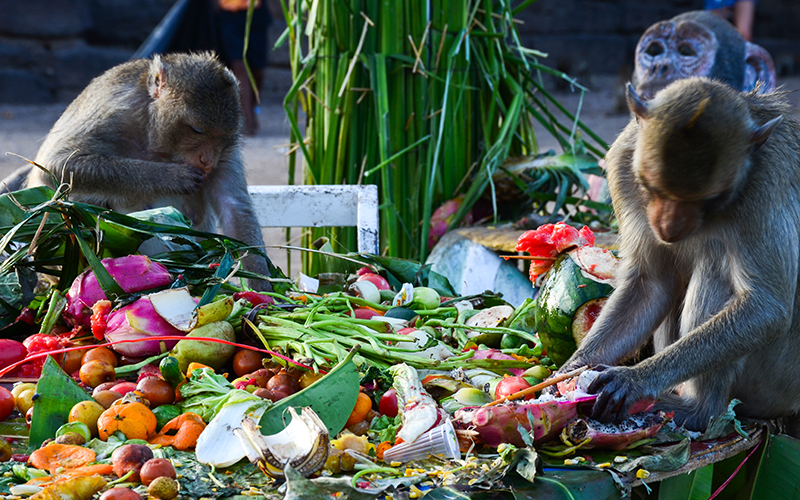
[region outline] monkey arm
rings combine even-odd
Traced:
[[[211,173],[205,192],[212,209],[216,216],[223,233],[265,252],[261,229],[247,189],[242,161],[238,151],[228,150],[222,156],[219,163]],[[244,265],[246,270],[269,276],[271,272],[270,266],[265,258],[252,251],[244,260]],[[271,291],[271,284],[266,281],[249,280],[248,285],[256,289],[264,291]]]
[[[792,301],[796,294],[797,258],[796,245],[786,245],[774,258],[765,260],[759,257],[768,248],[733,249],[732,255],[745,255],[753,259],[745,265],[728,260],[715,245],[708,249],[713,256],[695,270],[698,275],[689,285],[681,319],[688,333],[653,356],[632,367],[606,368],[587,389],[599,395],[592,415],[600,420],[623,419],[632,404],[641,399],[661,397],[668,390],[690,380],[703,380],[692,384],[694,394],[686,401],[677,400],[670,402],[691,427],[702,428],[707,424],[709,416],[723,410],[728,401],[735,376],[749,376],[745,372],[759,370],[760,366],[746,367],[741,361],[759,351],[775,349],[782,350],[784,341],[781,337],[791,333]],[[777,233],[744,238],[737,244],[748,245],[754,241],[777,241]],[[796,230],[774,231],[796,239]],[[755,227],[767,227],[766,232],[772,232],[776,225],[756,223]],[[725,274],[721,268],[729,268]],[[743,268],[753,271],[744,273]]]
[[[61,155],[52,159],[45,159],[44,165],[50,167],[60,182],[69,182],[72,177],[73,196],[111,201],[122,199],[128,200],[167,194],[190,194],[198,191],[203,184],[204,178],[202,170],[186,164],[161,162],[118,156],[98,154],[79,154],[70,155]],[[44,173],[35,169],[33,173],[39,178],[35,185],[51,183]]]
[[[656,269],[643,270],[637,267],[626,270],[626,276],[605,305],[602,313],[579,348],[559,371],[566,372],[587,364],[592,365],[604,364],[613,365],[632,355],[642,346],[658,327],[671,309],[676,295],[677,280],[674,275],[663,270],[656,275]]]

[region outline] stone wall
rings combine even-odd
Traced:
[[[173,0],[0,0],[0,102],[23,104],[70,101],[93,78],[106,69],[128,59],[158,24],[173,5]],[[630,74],[634,48],[641,33],[651,24],[686,10],[702,8],[702,0],[637,1],[627,0],[538,0],[518,16],[525,23],[520,26],[524,45],[550,54],[544,63],[570,73],[585,82],[593,74]],[[756,41],[773,54],[780,76],[800,73],[800,30],[795,29],[800,16],[800,2],[787,2],[780,0],[759,0],[754,32]],[[290,87],[291,76],[288,66],[288,52],[285,47],[270,53],[270,64],[264,89],[265,94],[279,97]],[[270,33],[270,48],[285,27],[279,0],[267,0],[274,18]]]
[[[0,101],[23,104],[70,100],[94,77],[111,67],[127,60],[170,8],[174,0],[30,0],[24,1],[0,0]]]
[[[623,0],[539,0],[518,15],[524,23],[520,27],[524,45],[549,54],[542,62],[585,80],[591,74],[631,74],[635,47],[642,33],[655,22],[670,18],[685,11],[703,9],[704,0],[637,1]],[[769,51],[775,62],[779,76],[800,74],[800,31],[796,27],[800,21],[800,2],[788,2],[781,0],[759,0],[757,5],[753,41]]]

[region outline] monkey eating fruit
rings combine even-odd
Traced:
[[[658,409],[675,410],[675,422],[695,431],[705,429],[711,417],[722,414],[733,397],[742,401],[735,409],[738,416],[766,419],[785,418],[791,433],[797,435],[800,392],[796,388],[800,374],[800,128],[786,99],[779,93],[737,92],[727,85],[708,79],[695,77],[674,82],[645,103],[630,85],[626,99],[634,116],[607,153],[608,184],[619,223],[621,266],[619,285],[578,350],[560,369],[562,373],[587,364],[603,370],[587,389],[598,394],[592,416],[601,420],[622,420],[634,402],[648,398],[659,399]],[[651,337],[656,353],[632,366],[613,366],[636,352]]]
[[[71,182],[70,199],[105,207],[123,213],[171,205],[191,219],[196,229],[217,233],[217,226],[225,234],[256,248],[264,248],[261,232],[247,189],[241,150],[242,111],[237,80],[211,53],[156,55],[153,59],[136,59],[112,68],[93,80],[62,114],[44,140],[35,161],[52,172],[60,182]],[[245,269],[268,276],[270,266],[263,256],[251,252],[244,260]],[[55,189],[50,174],[32,167],[25,180],[26,187],[49,185]],[[260,290],[272,289],[268,281],[251,279],[248,284]]]

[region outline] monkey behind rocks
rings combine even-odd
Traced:
[[[673,83],[645,103],[629,86],[628,101],[634,117],[609,150],[607,161],[609,185],[619,225],[622,268],[620,283],[577,352],[560,370],[564,372],[587,363],[602,370],[588,391],[599,394],[592,414],[601,420],[622,419],[635,401],[650,398],[659,399],[658,409],[675,410],[675,422],[695,431],[705,429],[711,417],[722,414],[733,397],[743,401],[735,410],[738,416],[769,419],[786,417],[791,433],[798,434],[800,351],[800,128],[783,94],[741,93],[724,84],[703,78],[688,78]],[[613,366],[634,352],[652,337],[656,354],[632,366]]]
[[[45,138],[35,161],[53,172],[60,182],[72,182],[71,199],[104,207],[123,213],[171,205],[191,219],[196,229],[215,233],[219,226],[224,234],[263,249],[261,230],[248,195],[240,144],[243,119],[237,80],[212,53],[191,54],[173,54],[129,61],[110,69],[92,81],[68,107]],[[269,266],[263,257],[251,253],[244,261],[246,269],[269,276]],[[26,178],[25,186],[54,185],[49,175],[34,167]],[[260,289],[270,289],[268,281],[252,281],[250,285]]]

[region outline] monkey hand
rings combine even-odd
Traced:
[[[648,391],[635,370],[629,367],[611,367],[604,365],[599,365],[592,369],[600,372],[587,388],[587,392],[597,395],[592,412],[592,418],[604,422],[612,421],[616,423],[622,422],[628,415],[629,410],[634,403],[641,400],[656,397]]]
[[[170,193],[182,195],[193,194],[199,191],[202,187],[206,179],[204,172],[200,169],[191,165],[185,164],[172,164],[175,168],[170,168],[170,175],[166,176],[164,188]]]

